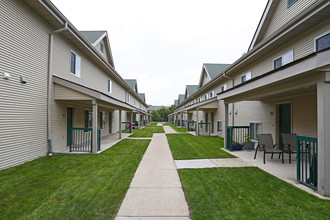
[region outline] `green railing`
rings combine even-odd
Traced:
[[[93,142],[93,129],[91,128],[84,128],[72,127],[71,130],[71,134],[70,148],[70,152],[92,152]],[[97,137],[98,137],[97,142],[97,149],[99,152],[101,145],[101,128],[98,128]]]
[[[250,127],[248,126],[229,126],[225,129],[227,129],[227,139],[226,149],[231,150],[229,151],[236,150],[241,150],[243,147],[244,142],[244,138],[245,134],[249,135],[249,131]]]
[[[317,142],[318,142],[317,138],[306,137],[302,136],[297,136],[297,145],[297,182],[301,183],[310,187],[317,190],[317,155],[318,149]]]
[[[196,130],[196,122],[195,121],[191,121],[187,123],[187,131],[192,131]]]
[[[197,130],[197,135],[206,135],[210,136],[210,124],[209,122],[206,122],[202,123],[198,123]]]

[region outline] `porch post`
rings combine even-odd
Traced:
[[[330,96],[329,98],[330,90],[330,72],[325,72],[325,81],[318,82],[317,87],[317,95],[318,127],[318,193],[325,196],[330,196],[330,146]]]
[[[93,134],[92,132],[93,138],[92,149],[92,153],[97,153],[97,146],[98,148],[97,143],[98,143],[97,138],[98,121],[97,118],[98,120],[97,114],[98,116],[98,105],[96,100],[94,100],[92,101],[93,111],[92,109],[93,113],[92,112],[93,116],[92,121]]]
[[[122,137],[122,110],[119,110],[119,139],[123,138]]]
[[[196,115],[197,119],[196,122],[196,126],[195,130],[197,130],[195,132],[198,137],[199,133],[199,125],[198,127],[199,119],[199,110],[197,107],[196,111]]]
[[[132,129],[133,117],[133,110],[130,115],[130,133],[132,133]]]
[[[225,104],[224,107],[225,107],[224,110],[225,110],[224,113],[225,114],[223,128],[222,128],[224,131],[224,148],[226,148],[227,144],[227,135],[228,119],[228,103],[223,103]]]

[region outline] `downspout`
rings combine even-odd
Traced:
[[[53,38],[54,34],[62,32],[66,30],[68,30],[68,25],[66,21],[65,24],[63,28],[56,30],[50,33],[49,38],[49,48],[48,67],[48,81],[47,88],[48,86],[47,97],[47,129],[48,149],[48,155],[51,156],[52,154],[52,148],[51,129],[51,118],[50,114],[51,100],[51,93],[52,73],[52,62],[53,42]]]

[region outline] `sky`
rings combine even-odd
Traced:
[[[78,30],[106,30],[109,36],[110,44],[116,70],[124,79],[137,79],[138,93],[146,93],[146,102],[150,105],[163,105],[168,106],[172,105],[179,94],[184,94],[186,85],[198,85],[203,63],[232,63],[242,56],[248,49],[267,2],[266,0],[148,0],[50,0]]]

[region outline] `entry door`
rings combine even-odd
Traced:
[[[205,122],[208,123],[208,113],[205,113]],[[208,126],[206,125],[205,124],[206,132],[208,132]]]
[[[291,133],[291,104],[289,103],[287,104],[280,104],[279,107],[279,139],[281,145],[282,143],[282,142],[280,134],[283,133]]]
[[[112,112],[109,112],[109,133],[112,133]]]
[[[67,146],[70,146],[72,143],[72,136],[71,129],[73,126],[73,108],[69,107],[67,109]]]

